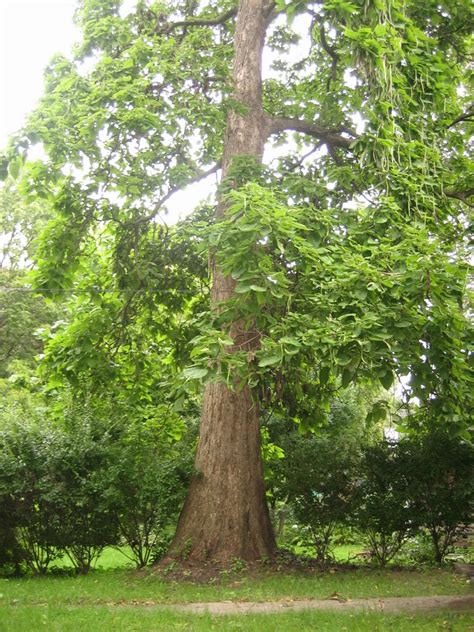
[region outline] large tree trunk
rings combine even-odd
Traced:
[[[258,402],[248,387],[232,390],[223,384],[211,384],[206,387],[196,460],[196,474],[192,481],[168,557],[185,557],[191,560],[225,562],[238,558],[250,561],[272,556],[276,547],[265,496],[261,452]],[[222,179],[226,178],[233,161],[237,156],[248,156],[261,163],[267,132],[261,97],[261,59],[265,33],[265,13],[263,0],[241,0],[236,21],[233,74],[234,98],[246,107],[245,114],[230,111],[228,118],[222,165]],[[212,293],[214,308],[218,309],[219,301],[229,297],[236,284],[214,268]],[[259,342],[255,332],[243,329],[238,322],[230,329],[236,348],[255,349]],[[218,215],[225,213],[225,205],[221,201],[216,210]]]

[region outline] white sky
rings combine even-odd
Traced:
[[[68,54],[78,37],[78,33],[73,24],[73,13],[76,4],[75,0],[0,0],[0,148],[4,148],[9,135],[21,127],[27,114],[33,109],[43,91],[43,72],[50,58],[57,52]]]

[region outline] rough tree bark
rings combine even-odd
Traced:
[[[238,558],[250,561],[274,556],[275,541],[266,501],[260,445],[259,409],[257,400],[248,387],[232,390],[223,384],[210,384],[205,390],[199,442],[196,459],[196,474],[193,479],[179,520],[176,534],[167,557],[184,557],[193,561],[212,561],[222,563]],[[228,117],[222,164],[222,179],[226,178],[234,158],[241,156],[251,157],[261,163],[266,138],[271,131],[262,109],[261,62],[268,13],[263,0],[241,0],[236,19],[233,72],[234,98],[245,107],[245,114],[231,110]],[[214,268],[212,299],[215,308],[234,291],[235,282]],[[236,348],[252,350],[258,346],[258,335],[235,322],[231,332]],[[221,200],[217,208],[217,215],[222,215],[226,209]]]

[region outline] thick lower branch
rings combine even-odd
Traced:
[[[336,131],[324,128],[314,123],[303,120],[283,117],[268,117],[268,135],[286,131],[293,131],[300,132],[319,139],[325,143],[333,147],[341,147],[348,150],[354,139],[348,138],[342,135]]]
[[[455,119],[448,125],[448,129],[456,125],[461,122],[463,122],[470,121],[470,122],[474,121],[474,108],[471,109],[467,111],[468,112],[463,113]]]
[[[169,34],[175,29],[180,27],[203,26],[215,26],[223,24],[237,14],[237,9],[233,8],[221,15],[214,18],[193,18],[157,26],[156,32],[162,34]]]
[[[469,201],[469,197],[470,198],[474,196],[474,188],[463,191],[449,190],[445,190],[444,193],[447,197],[457,199],[469,206],[474,207],[473,203]]]

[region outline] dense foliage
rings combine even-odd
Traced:
[[[382,566],[395,556],[410,535],[414,535],[420,525],[413,514],[409,500],[410,488],[414,481],[408,477],[404,461],[395,445],[388,442],[366,448],[361,465],[361,480],[356,493],[354,517],[355,523],[362,531],[366,533],[371,555]]]
[[[472,445],[451,437],[445,431],[402,437],[397,443],[373,438],[355,445],[350,440],[346,443],[342,437],[338,441],[316,436],[304,437],[293,434],[285,443],[285,458],[282,462],[279,482],[279,495],[287,499],[302,530],[297,541],[315,549],[317,558],[323,563],[331,558],[331,551],[339,531],[349,527],[355,528],[362,540],[366,542],[371,560],[383,566],[397,555],[410,538],[422,534],[430,535],[432,551],[428,558],[440,564],[471,523],[474,497],[474,453]]]
[[[408,437],[398,447],[402,460],[405,479],[408,490],[407,497],[411,510],[413,523],[423,527],[430,534],[436,562],[441,563],[456,541],[462,537],[465,529],[472,523],[474,496],[474,456],[472,445],[459,441],[447,435],[445,431],[423,433],[421,436]]]
[[[398,381],[405,409],[396,421],[417,435],[421,447],[378,445],[359,451],[337,451],[338,475],[331,468],[329,439],[286,439],[288,497],[301,521],[307,521],[322,560],[327,557],[333,525],[344,520],[347,511],[369,537],[372,554],[384,565],[395,554],[411,531],[428,528],[441,561],[466,515],[461,509],[471,493],[464,484],[471,456],[460,440],[470,441],[474,393],[468,210],[473,198],[468,54],[474,20],[468,0],[343,0],[258,2],[266,23],[260,123],[266,149],[262,164],[253,156],[237,155],[217,188],[210,180],[226,163],[226,130],[236,117],[244,121],[250,104],[236,98],[232,65],[236,57],[235,18],[243,4],[139,0],[132,8],[118,0],[81,0],[76,17],[83,38],[69,57],[56,56],[46,69],[44,97],[22,131],[11,140],[0,166],[3,176],[15,181],[24,202],[10,183],[1,190],[0,227],[8,252],[2,254],[0,313],[3,392],[14,382],[28,394],[20,408],[32,407],[47,423],[3,430],[5,469],[1,502],[14,509],[3,530],[13,564],[20,546],[34,569],[44,571],[58,550],[66,550],[78,569],[86,570],[104,545],[125,537],[140,565],[152,558],[186,477],[175,469],[181,460],[167,453],[197,415],[201,387],[218,382],[251,395],[269,418],[264,449],[273,450],[271,419],[296,422],[301,431],[327,428],[335,395],[357,381],[389,389]],[[163,217],[174,194],[202,180],[209,184],[209,195],[187,219],[169,227]],[[16,271],[34,257],[33,288],[62,306],[57,311],[42,299],[25,302],[23,273]],[[452,461],[438,470],[428,462],[449,454],[449,436],[459,448],[460,476]],[[66,423],[69,408],[80,402],[91,412],[75,426]],[[376,397],[366,419],[379,422],[389,409],[383,398]],[[42,227],[41,237],[24,255],[20,246]],[[130,429],[118,431],[104,420],[126,418]],[[43,351],[39,377],[32,375],[36,351]],[[160,446],[165,446],[165,466],[153,469]],[[132,493],[137,499],[137,515],[122,499]],[[435,429],[447,433],[443,440],[423,440]],[[215,288],[222,277],[228,284],[223,296]],[[29,323],[43,325],[39,341]],[[26,221],[25,205],[39,221]],[[45,152],[41,160],[31,158],[38,147]],[[152,502],[158,488],[162,501]]]
[[[1,414],[0,448],[0,538],[3,544],[1,564],[20,572],[25,563],[34,573],[45,573],[51,564],[64,556],[68,557],[79,573],[87,573],[105,547],[122,545],[138,566],[142,566],[163,553],[163,541],[167,540],[182,502],[192,468],[192,443],[184,441],[179,444],[158,441],[156,432],[125,428],[116,422],[105,427],[103,421],[92,417],[86,409],[81,408],[67,418],[67,424],[52,423],[42,416],[27,420],[19,410]]]
[[[154,427],[124,428],[116,424],[105,427],[81,408],[79,416],[69,418],[65,428],[38,418],[27,423],[19,413],[15,421],[3,414],[0,441],[0,540],[2,544],[0,566],[3,571],[45,573],[67,556],[78,573],[88,573],[105,546],[117,546],[140,567],[152,563],[164,553],[175,524],[191,472],[193,433],[177,443],[161,442]],[[357,442],[348,433],[348,439],[335,441],[323,434],[303,436],[293,431],[282,437],[284,449],[268,481],[274,496],[285,503],[285,513],[292,517],[287,526],[295,542],[308,548],[322,565],[331,562],[335,543],[350,528],[357,542],[365,541],[372,561],[383,566],[396,556],[411,537],[427,534],[432,543],[428,559],[441,564],[472,520],[474,453],[471,446],[444,433],[402,438],[398,443],[385,442],[372,432]],[[282,541],[288,543],[288,537],[281,533]]]
[[[37,287],[57,294],[72,289],[73,317],[57,331],[46,352],[53,374],[88,389],[91,381],[118,385],[138,374],[148,398],[156,379],[168,381],[175,398],[189,390],[190,381],[231,380],[236,374],[265,391],[267,397],[307,424],[322,421],[335,388],[366,377],[390,387],[396,375],[411,375],[407,395],[419,397],[424,420],[449,424],[455,433],[470,426],[472,379],[468,349],[466,238],[469,224],[465,210],[472,192],[467,138],[471,123],[466,62],[472,16],[467,2],[430,3],[368,0],[275,3],[267,36],[268,65],[263,82],[263,105],[272,133],[267,144],[276,150],[262,168],[243,157],[233,165],[232,179],[220,189],[229,196],[227,215],[209,227],[209,214],[170,231],[162,222],[167,200],[177,191],[219,169],[227,111],[240,107],[232,100],[230,80],[234,12],[225,2],[214,5],[138,2],[134,10],[123,8],[118,0],[82,2],[76,18],[84,37],[70,58],[57,56],[46,70],[46,95],[23,133],[13,140],[7,155],[10,175],[24,174],[22,188],[31,200],[45,199],[54,214],[37,252]],[[225,273],[237,280],[236,294],[216,316],[208,311],[205,273],[208,247]],[[261,338],[257,354],[227,353],[231,322],[253,320]],[[48,158],[22,165],[30,147],[41,143]],[[175,379],[186,365],[185,386]]]
[[[331,559],[331,550],[336,529],[341,526],[348,524],[353,496],[353,489],[356,479],[358,453],[332,441],[315,437],[303,437],[295,435],[285,443],[285,457],[283,463],[285,481],[280,491],[285,493],[286,500],[293,509],[296,520],[307,528],[299,539],[302,544],[315,548],[317,561],[324,563]]]
[[[60,319],[62,312],[61,307],[47,302],[44,296],[32,293],[27,271],[33,264],[36,243],[36,239],[51,217],[48,205],[40,200],[28,203],[23,199],[13,181],[9,179],[0,190],[0,380],[35,369],[35,356],[43,351],[43,344],[36,332],[46,324],[50,324]]]

